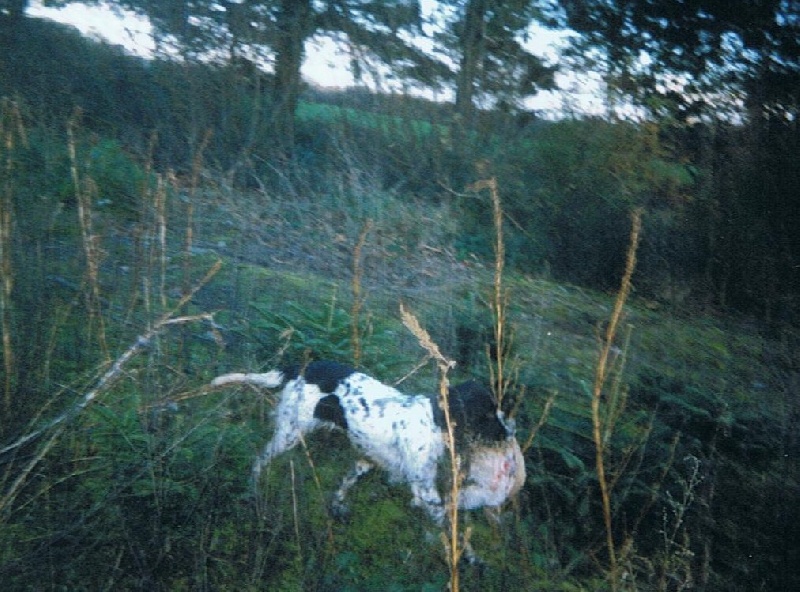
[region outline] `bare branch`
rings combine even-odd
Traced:
[[[211,279],[221,267],[221,261],[217,261],[203,279],[187,294],[183,296],[175,307],[163,315],[150,329],[136,339],[110,366],[97,381],[94,387],[86,393],[78,403],[42,427],[21,437],[14,442],[0,449],[0,455],[5,454],[22,446],[38,438],[44,433],[69,421],[76,417],[112,386],[121,375],[126,364],[144,349],[148,347],[154,338],[169,326],[201,321],[213,323],[213,315],[206,313],[188,316],[175,317],[171,316],[189,301],[197,291]]]

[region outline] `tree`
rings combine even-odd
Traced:
[[[6,19],[11,22],[17,20],[23,16],[28,4],[28,0],[0,0],[0,20],[4,20]]]
[[[433,60],[411,44],[404,35],[418,30],[421,23],[419,0],[392,0],[381,2],[366,0],[287,0],[195,1],[119,0],[120,4],[149,17],[161,39],[173,41],[181,50],[201,59],[220,59],[243,58],[262,66],[271,62],[274,76],[271,91],[274,131],[284,153],[291,153],[294,133],[293,122],[302,85],[300,70],[304,59],[306,42],[315,35],[329,35],[347,44],[351,53],[351,66],[357,74],[360,67],[373,58],[384,64],[418,65],[423,62],[433,65]]]
[[[787,78],[796,81],[792,92],[796,93],[796,82],[799,73],[800,27],[800,3],[795,0],[687,0],[680,2],[649,0],[564,0],[564,24],[581,34],[573,49],[575,55],[604,58],[607,81],[626,95],[657,110],[667,108],[684,119],[704,113],[720,113],[720,102],[728,98],[730,109],[741,107],[743,95],[751,95],[770,75],[782,81],[776,86],[784,86]]]
[[[471,121],[476,103],[492,101],[496,105],[508,107],[515,106],[523,99],[542,89],[552,88],[555,68],[547,65],[525,47],[530,26],[542,13],[539,7],[541,3],[528,0],[471,0],[465,1],[447,0],[442,3],[446,15],[443,32],[435,36],[459,67],[452,75],[455,82],[456,97],[455,102],[456,111],[464,121]]]
[[[796,263],[800,249],[797,233],[799,179],[793,164],[800,139],[797,126],[800,85],[800,3],[796,0],[686,0],[679,2],[651,0],[564,0],[565,22],[581,34],[574,53],[602,60],[609,87],[629,101],[642,107],[650,118],[679,124],[661,130],[692,154],[698,187],[691,209],[698,229],[697,252],[705,260],[702,288],[716,303],[763,314],[767,319],[798,318],[797,296],[800,277]]]

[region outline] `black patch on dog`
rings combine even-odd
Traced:
[[[344,411],[339,399],[336,395],[331,394],[322,398],[317,404],[314,410],[314,417],[320,420],[332,423],[346,431],[347,429],[347,423]]]
[[[452,421],[456,423],[455,434],[457,440],[463,442],[465,438],[490,442],[497,442],[504,441],[509,435],[507,427],[500,420],[497,416],[497,406],[489,389],[475,381],[470,381],[450,387],[448,392],[449,412]],[[438,401],[434,401],[433,406],[435,423],[442,429],[446,429],[445,414],[439,406]]]
[[[341,382],[356,371],[352,366],[331,361],[316,361],[311,362],[306,365],[294,365],[289,367],[283,371],[286,381],[293,380],[302,374],[303,377],[307,383],[316,385],[322,393],[333,393]]]

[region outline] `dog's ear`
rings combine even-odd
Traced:
[[[314,410],[314,417],[319,420],[329,422],[347,431],[347,423],[343,408],[337,395],[330,394],[322,398],[317,404]]]

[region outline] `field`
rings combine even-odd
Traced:
[[[408,492],[374,474],[355,488],[351,520],[340,523],[329,514],[327,500],[355,456],[340,433],[321,433],[275,463],[262,490],[253,490],[248,466],[270,434],[270,393],[209,389],[209,381],[225,371],[260,370],[303,358],[352,361],[411,392],[435,392],[436,370],[399,319],[400,302],[415,313],[445,353],[459,361],[451,379],[489,379],[497,277],[494,263],[457,247],[462,232],[450,205],[414,202],[363,184],[347,195],[285,195],[228,189],[222,182],[169,184],[159,178],[139,186],[141,206],[125,216],[106,210],[79,178],[76,202],[39,211],[34,234],[19,235],[22,219],[3,244],[25,247],[25,258],[13,257],[14,313],[32,312],[8,326],[16,389],[6,402],[0,570],[12,589],[106,589],[435,590],[447,585],[448,571],[444,547],[418,510],[408,507]],[[617,566],[627,575],[623,589],[677,589],[701,578],[724,581],[741,568],[736,553],[762,557],[751,564],[762,570],[776,553],[765,546],[764,520],[785,524],[793,511],[783,480],[796,474],[791,459],[780,454],[792,416],[793,332],[771,334],[745,317],[693,314],[635,294],[635,280],[613,348],[601,407]],[[462,519],[486,565],[463,568],[462,589],[595,590],[606,587],[607,553],[594,453],[592,403],[597,362],[616,296],[511,270],[501,277],[507,327],[506,374],[520,439],[525,445],[529,479],[521,495],[495,522],[479,513]]]
[[[800,373],[797,290],[797,127],[769,119],[770,126],[570,117],[548,122],[530,113],[483,111],[466,127],[447,105],[404,96],[306,89],[294,121],[294,138],[275,137],[267,76],[235,65],[136,59],[44,21],[29,19],[0,37],[0,123],[0,581],[4,590],[451,590],[500,591],[738,591],[798,589]],[[503,392],[503,409],[514,418],[529,477],[521,493],[496,516],[464,511],[445,534],[409,503],[409,489],[373,472],[351,491],[351,514],[343,521],[330,512],[330,497],[357,456],[342,432],[320,432],[272,463],[258,489],[250,479],[252,462],[272,433],[275,393],[251,388],[211,388],[214,376],[321,359],[349,362],[408,393],[436,393],[442,376],[400,316],[401,305],[413,314],[454,367],[447,375],[452,382],[475,378]],[[482,564],[454,564],[454,552],[468,537]],[[452,488],[452,471],[444,470],[441,488]]]

